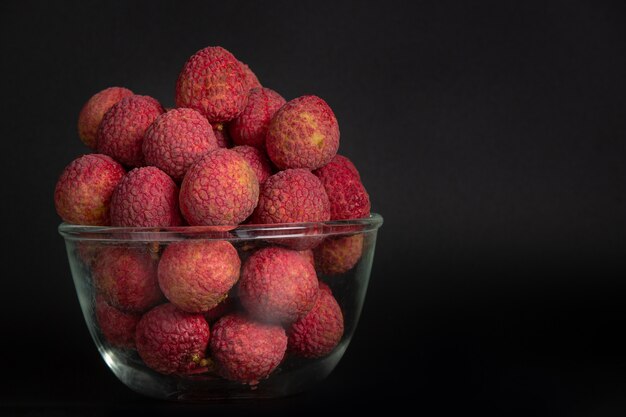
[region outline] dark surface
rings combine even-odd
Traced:
[[[422,415],[480,415],[626,416],[625,272],[626,226],[626,13],[620,2],[539,2],[507,6],[495,1],[462,6],[444,2],[339,3],[333,2],[202,2],[191,4],[144,2],[69,2],[62,4],[0,3],[1,118],[4,236],[2,277],[0,414],[23,415],[189,414],[289,413],[322,409],[409,405]],[[337,114],[342,134],[341,151],[355,161],[373,200],[373,209],[386,217],[380,233],[370,288],[359,328],[342,362],[326,383],[309,393],[281,400],[253,403],[185,406],[148,400],[126,389],[105,367],[90,339],[75,296],[51,194],[62,167],[86,150],[78,140],[75,125],[78,112],[87,97],[107,86],[122,85],[172,105],[174,81],[187,56],[207,45],[223,45],[252,67],[263,83],[290,98],[311,92],[325,98]]]

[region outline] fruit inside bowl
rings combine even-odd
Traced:
[[[89,330],[104,360],[119,379],[133,390],[152,397],[188,400],[275,397],[301,392],[326,377],[342,357],[355,330],[363,304],[371,270],[377,231],[383,220],[375,214],[368,218],[335,222],[239,226],[226,233],[208,227],[134,228],[63,225],[58,228],[65,239],[69,261],[80,304]],[[309,240],[314,236],[322,242],[312,250],[299,251],[275,242]]]

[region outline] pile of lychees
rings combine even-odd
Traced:
[[[164,109],[156,99],[119,87],[107,88],[91,97],[80,112],[78,123],[79,138],[98,153],[83,155],[66,166],[57,183],[54,196],[57,212],[66,223],[85,225],[162,228],[173,226],[218,226],[218,230],[229,230],[242,223],[263,224],[325,221],[368,217],[370,212],[369,198],[356,168],[348,158],[338,155],[339,129],[335,114],[323,99],[309,94],[287,102],[279,93],[262,86],[250,68],[221,47],[206,47],[189,58],[178,77],[175,92],[176,108]],[[345,273],[357,264],[363,249],[363,235],[356,234],[345,237],[320,239],[284,239],[248,254],[242,264],[239,251],[228,240],[192,239],[172,243],[156,251],[153,246],[104,246],[86,255],[96,289],[95,314],[102,335],[113,347],[134,349],[151,369],[168,375],[214,372],[227,379],[254,385],[271,374],[288,354],[313,359],[329,355],[341,340],[344,331],[343,312],[328,286],[318,280],[318,273],[330,276]]]

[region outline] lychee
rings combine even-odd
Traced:
[[[257,204],[259,193],[259,183],[257,177],[249,163],[239,154],[230,150],[219,148],[205,155],[189,169],[182,183],[180,193],[180,207],[183,215],[190,225],[235,225],[246,219],[252,212]]]
[[[283,223],[328,221],[330,217],[330,209],[328,197],[319,179],[309,171],[304,169],[288,169],[277,173],[269,177],[261,188],[258,205],[255,211],[254,220],[259,223]]]
[[[242,113],[230,122],[228,127],[231,138],[236,145],[247,145],[256,147],[265,150],[265,139],[270,121],[274,115],[286,102],[284,98],[276,92],[268,88],[255,88],[250,91],[247,104]]]
[[[264,152],[251,146],[247,146],[238,146],[231,148],[231,150],[243,156],[250,165],[254,171],[260,184],[263,184],[272,174],[272,167]]]
[[[188,313],[178,309],[172,304],[167,303],[158,306],[143,315],[137,326],[136,333],[136,344],[138,353],[147,366],[158,372],[165,374],[190,374],[206,365],[205,355],[208,345],[210,334],[209,326],[202,314]]]
[[[342,237],[328,237],[319,245],[314,249],[316,269],[323,274],[328,275],[337,275],[342,274],[352,269],[361,257],[363,249],[363,234],[357,234],[352,236]]]
[[[370,213],[370,203],[369,196],[362,183],[358,171],[349,159],[343,156],[336,155],[329,163],[313,172],[319,178],[325,189],[329,199],[330,205],[331,220],[351,219],[368,217]]]
[[[115,247],[103,247],[96,259],[92,268],[92,273],[95,286],[97,290],[109,304],[126,312],[143,312],[160,302],[164,298],[157,283],[157,263],[144,248]]]
[[[344,321],[342,312],[340,307],[333,295],[329,287],[320,282],[320,288],[319,295],[314,306],[310,312],[305,316],[291,325],[287,332],[288,336],[288,349],[290,353],[307,358],[319,358],[327,355],[337,346],[343,335],[344,329]]]
[[[242,269],[239,287],[239,295],[242,306],[256,319],[267,322],[273,322],[290,323],[304,316],[313,306],[318,293],[318,282],[314,267],[307,258],[297,251],[278,247],[267,247],[259,250],[247,259]]]
[[[141,314],[130,313],[124,312],[108,304],[102,296],[96,296],[95,313],[98,326],[102,334],[111,345],[122,348],[135,349],[135,333],[137,324],[141,318]]]
[[[180,108],[171,110],[159,116],[146,131],[143,142],[143,152],[146,164],[158,167],[175,180],[182,180],[188,168],[202,156],[212,149],[217,148],[218,144],[210,124],[206,118],[194,109]]]
[[[313,250],[309,249],[307,250],[303,250],[298,252],[313,265],[315,266],[315,261],[314,254]]]
[[[98,128],[105,113],[115,104],[123,98],[134,94],[131,90],[121,87],[110,87],[99,92],[92,96],[84,105],[79,113],[78,122],[78,134],[82,142],[90,148],[96,149],[96,137]]]
[[[182,222],[178,206],[178,188],[174,182],[166,173],[155,167],[143,167],[134,169],[127,174],[117,186],[111,198],[111,225],[126,227],[161,227],[178,226]]]
[[[238,116],[243,110],[247,102],[248,88],[244,67],[230,52],[220,47],[207,47],[194,54],[185,64],[177,80],[175,100],[178,107],[189,107],[197,110],[205,116],[211,123],[228,121]]]
[[[308,96],[300,97],[290,101],[278,110],[270,122],[266,138],[266,146],[269,158],[279,169],[296,168],[316,169],[328,163],[337,152],[339,145],[339,129],[336,117],[331,109],[324,100],[316,96]]]
[[[98,225],[105,226],[110,224],[110,217],[109,213],[111,196],[115,188],[125,175],[125,171],[123,167],[108,156],[99,154],[90,154],[77,158],[66,167],[57,181],[54,196],[56,211],[63,220],[68,223],[86,225]]]
[[[149,96],[133,95],[124,98],[110,108],[103,117],[97,133],[97,151],[108,155],[125,165],[135,167],[144,166],[144,159],[142,145],[145,132],[154,121],[164,110],[157,100]]]
[[[238,280],[241,264],[239,257],[235,248],[228,241],[193,240],[171,243],[163,252],[158,268],[158,278],[160,287],[169,301],[180,309],[189,312],[205,312],[216,306],[227,297],[229,291]]]
[[[281,326],[256,322],[241,314],[233,314],[222,317],[215,323],[210,344],[211,355],[216,362],[219,373],[226,379],[256,386],[261,380],[266,378],[276,369],[283,359],[287,345],[287,337],[284,330]]]

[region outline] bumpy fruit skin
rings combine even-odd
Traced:
[[[167,303],[155,307],[143,316],[137,325],[136,334],[136,340],[137,350],[142,360],[152,369],[163,374],[188,374],[201,367],[201,362],[205,357],[210,335],[209,325],[201,314],[183,312],[171,304]]]
[[[247,89],[250,90],[254,88],[258,88],[262,87],[262,86],[256,75],[250,68],[247,64],[240,62],[243,68],[244,74],[244,83]]]
[[[68,223],[86,225],[98,225],[105,226],[110,224],[110,217],[109,213],[111,197],[115,188],[125,175],[125,171],[123,167],[108,156],[99,154],[88,154],[80,157],[71,162],[63,171],[56,184],[54,196],[56,211],[63,220]]]
[[[314,254],[313,250],[309,249],[307,250],[305,250],[299,251],[300,255],[304,257],[308,260],[307,261],[311,263],[311,265],[315,266],[315,261]]]
[[[254,171],[260,184],[263,184],[272,174],[272,167],[264,152],[256,148],[249,146],[238,146],[231,148],[231,150],[241,155],[250,165]]]
[[[241,63],[228,51],[220,47],[207,47],[192,55],[185,64],[177,80],[175,100],[178,107],[189,107],[197,110],[205,116],[211,123],[228,121],[238,116],[243,110],[247,101],[248,88],[244,69]]]
[[[92,268],[92,276],[98,293],[111,305],[125,312],[144,312],[164,299],[157,281],[157,263],[145,249],[118,247],[104,247],[100,252],[96,259]]]
[[[235,311],[237,307],[237,303],[235,299],[229,295],[227,298],[222,301],[216,306],[210,309],[206,312],[204,314],[205,319],[210,323],[214,322],[218,319],[222,317]]]
[[[190,168],[182,183],[180,193],[180,207],[184,217],[190,225],[206,225],[210,226],[225,225],[235,225],[246,219],[253,211],[257,203],[259,195],[259,183],[253,169],[243,157],[237,153],[226,149],[219,148],[208,153]]]
[[[135,333],[137,324],[142,316],[138,314],[124,312],[108,304],[103,297],[97,295],[96,300],[95,309],[96,319],[100,330],[106,339],[111,345],[122,348],[135,349]]]
[[[232,141],[224,125],[220,123],[213,126],[213,131],[219,148],[231,148],[232,144]]]
[[[238,280],[241,264],[239,257],[235,248],[228,241],[215,241],[190,240],[171,244],[166,248],[161,257],[158,269],[159,286],[169,301],[180,309],[189,312],[206,312],[217,305],[226,298],[230,290]]]
[[[307,358],[318,358],[326,356],[337,346],[343,335],[344,331],[344,321],[342,312],[329,287],[320,282],[320,287],[319,296],[313,308],[306,316],[292,324],[288,331],[288,349],[290,353]]]
[[[368,217],[370,213],[370,201],[369,196],[362,183],[358,172],[355,167],[349,159],[340,155],[336,155],[328,164],[318,169],[313,172],[320,180],[324,187],[328,196],[330,203],[331,220],[351,219]]]
[[[206,153],[218,146],[212,127],[206,118],[195,110],[186,108],[171,110],[159,116],[146,131],[143,142],[143,152],[146,164],[156,166],[176,180],[181,181],[190,166]]]
[[[313,306],[318,294],[318,282],[314,267],[307,258],[297,251],[276,247],[269,247],[257,251],[247,259],[243,267],[239,287],[239,295],[242,306],[256,319],[266,322],[290,323],[306,315]]]
[[[280,169],[295,168],[304,168],[312,170],[327,164],[337,152],[339,145],[339,129],[336,117],[331,109],[323,99],[315,96],[303,96],[290,101],[278,110],[272,119],[269,125],[266,138],[266,146],[268,154],[273,163]]]
[[[318,178],[309,171],[304,169],[288,169],[277,173],[268,178],[261,188],[258,205],[255,211],[254,220],[260,224],[328,221],[330,217],[330,204],[325,190]]]
[[[103,117],[97,133],[97,148],[99,152],[106,154],[125,165],[133,167],[144,166],[144,159],[142,145],[145,132],[154,121],[164,110],[157,100],[149,96],[133,95],[124,98],[110,108]]]
[[[105,113],[115,104],[125,97],[133,95],[131,90],[121,87],[110,87],[95,94],[87,101],[79,113],[78,122],[78,134],[82,142],[90,148],[96,149],[96,137],[98,128]]]
[[[284,357],[287,345],[287,335],[281,326],[256,322],[241,314],[233,314],[222,317],[214,324],[210,347],[212,357],[216,362],[219,373],[226,379],[252,385],[256,385],[263,379],[267,378],[278,366]]]
[[[182,221],[178,206],[178,188],[174,182],[166,173],[155,167],[143,167],[134,169],[127,174],[117,186],[111,198],[111,225],[125,227],[165,227],[181,225]]]
[[[363,235],[359,234],[345,237],[331,238],[327,238],[319,245],[314,249],[315,259],[315,264],[318,271],[326,275],[337,275],[342,274],[352,269],[361,257],[363,249]]]
[[[274,115],[286,102],[284,98],[276,92],[268,88],[253,88],[249,93],[247,105],[241,114],[229,123],[228,127],[231,138],[236,145],[247,145],[256,147],[265,150],[265,139],[270,121]]]

